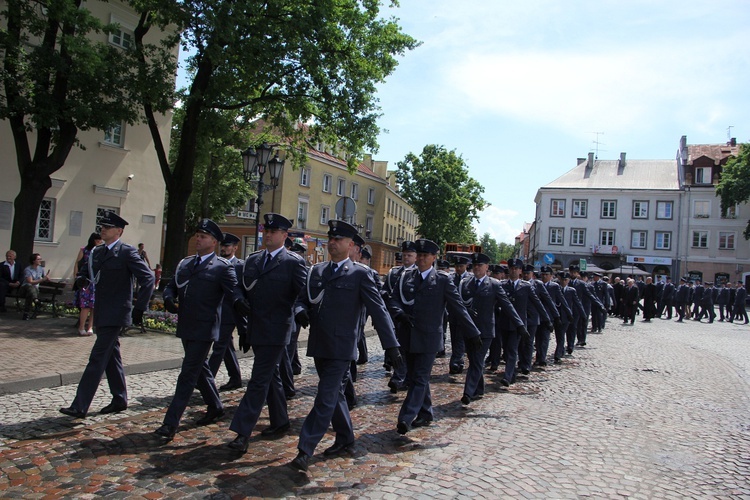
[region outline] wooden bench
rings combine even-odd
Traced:
[[[61,304],[58,303],[58,297],[62,295],[67,284],[63,282],[48,281],[39,284],[38,304],[30,313],[30,318],[35,318],[39,312],[39,304],[43,303],[47,303],[51,304],[53,316],[58,317],[63,315],[58,312],[58,308]],[[7,297],[15,298],[17,312],[23,312],[25,304],[25,297],[20,296],[20,288],[8,289]]]

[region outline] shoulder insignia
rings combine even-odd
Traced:
[[[225,258],[220,256],[216,256],[217,259],[221,262],[227,265],[233,265]]]

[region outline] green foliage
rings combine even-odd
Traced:
[[[479,242],[482,248],[483,253],[490,257],[492,263],[498,262],[498,256],[499,250],[497,241],[491,237],[489,233],[484,233]]]
[[[734,206],[747,202],[750,198],[750,144],[745,143],[740,145],[738,156],[729,159],[723,168],[720,181],[716,189],[717,196],[721,197],[721,207],[722,215],[726,215],[728,209]],[[746,240],[750,239],[750,219],[743,234]]]
[[[397,164],[396,178],[400,186],[400,193],[414,209],[419,218],[418,232],[442,246],[445,242],[454,242],[463,243],[477,241],[471,224],[478,219],[478,213],[486,207],[487,203],[483,198],[484,187],[468,175],[468,169],[462,157],[454,151],[447,151],[444,146],[426,145],[419,157],[410,152],[403,161]]]
[[[510,244],[502,242],[498,244],[497,262],[504,261],[519,255],[520,248],[520,244]]]

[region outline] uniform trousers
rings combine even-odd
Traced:
[[[397,386],[398,389],[402,389],[408,387],[408,379],[410,375],[406,363],[405,363],[399,368],[394,367],[390,381]],[[399,349],[402,356],[405,360],[407,355],[406,348],[409,344],[409,338],[411,334],[411,330],[405,328],[398,324],[396,328],[397,339],[400,345]]]
[[[503,350],[502,330],[499,325],[499,321],[496,319],[495,335],[492,339],[489,348],[488,356],[485,364],[489,363],[491,369],[497,369],[497,368],[503,359],[502,349]]]
[[[298,445],[298,449],[307,455],[312,456],[317,445],[325,434],[330,424],[336,434],[335,442],[344,445],[354,442],[354,434],[350,415],[344,394],[344,384],[349,368],[351,360],[327,359],[315,357],[314,360],[319,379],[316,395],[313,406],[302,426]]]
[[[436,353],[407,353],[406,358],[407,370],[409,374],[409,380],[408,391],[399,413],[398,422],[405,422],[409,425],[418,417],[431,421],[433,417],[430,387],[429,382],[433,365],[436,357]]]
[[[567,327],[566,333],[567,349],[570,351],[572,351],[576,342],[576,338],[578,331],[578,327],[580,320],[580,316],[574,315]]]
[[[515,382],[516,364],[518,360],[519,336],[516,330],[502,330],[502,339],[505,361],[505,370],[504,379],[510,384]]]
[[[555,328],[555,332],[556,344],[554,354],[554,359],[558,360],[564,357],[566,346],[566,336],[570,323],[569,319],[563,319],[561,316],[561,322],[559,327]]]
[[[87,364],[78,386],[75,398],[70,407],[83,413],[87,413],[96,392],[101,381],[102,375],[106,374],[108,385],[114,402],[127,404],[127,393],[125,377],[120,350],[119,335],[123,328],[119,326],[96,327],[96,339]]]
[[[294,382],[293,373],[292,360],[286,347],[285,347],[280,359],[279,366],[279,372],[284,394],[290,397],[296,395],[296,390]]]
[[[534,344],[537,332],[541,325],[535,325],[529,324],[527,328],[529,333],[529,337],[522,337],[519,339],[518,352],[518,365],[521,370],[531,370],[534,351]]]
[[[235,323],[229,323],[227,324],[221,324],[220,329],[219,340],[213,343],[213,350],[208,361],[209,366],[214,377],[216,376],[223,360],[227,371],[230,383],[241,383],[241,373],[235,350],[233,343],[233,332],[235,328]]]
[[[584,305],[584,310],[585,314],[579,317],[577,328],[577,339],[579,343],[584,343],[586,342],[589,317],[591,313],[591,305],[587,309]]]
[[[449,320],[450,335],[451,343],[451,355],[449,363],[449,367],[458,368],[464,368],[464,363],[465,346],[463,334],[457,324],[457,323]]]
[[[540,324],[537,328],[535,345],[536,349],[536,364],[546,363],[547,359],[547,353],[549,348],[551,333],[548,327]]]
[[[213,376],[208,364],[207,358],[212,346],[213,341],[189,340],[182,339],[182,343],[185,354],[178,378],[174,396],[162,423],[178,427],[182,416],[187,406],[193,391],[197,387],[206,405],[210,408],[223,408]]]
[[[279,362],[286,354],[285,345],[262,345],[252,346],[254,357],[252,372],[247,388],[230,425],[230,429],[240,435],[249,437],[258,420],[265,403],[267,403],[271,429],[289,423],[286,400],[279,372]]]
[[[485,387],[483,374],[484,370],[484,360],[489,350],[492,338],[482,338],[482,348],[467,351],[467,356],[469,361],[469,365],[467,370],[464,389],[464,394],[466,394],[471,398],[475,398],[484,395],[484,391]]]

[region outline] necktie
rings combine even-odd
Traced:
[[[476,293],[476,292],[478,289],[479,284],[479,280],[475,278],[474,278],[471,284],[471,287],[472,293]]]
[[[338,268],[338,264],[333,262],[331,262],[331,273],[332,275],[336,273]]]
[[[272,257],[271,253],[267,253],[267,255],[263,266],[264,270],[269,264],[272,259]]]
[[[194,263],[193,270],[196,270],[199,266],[201,262],[201,259],[197,254]]]

